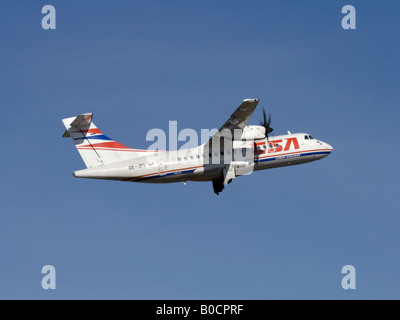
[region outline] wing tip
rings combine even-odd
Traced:
[[[261,100],[257,99],[244,99],[243,102],[258,102]]]

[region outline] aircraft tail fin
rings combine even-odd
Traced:
[[[93,117],[93,113],[85,113],[75,117],[67,118],[62,120],[66,130],[62,137],[71,137],[85,164],[89,168],[122,160],[134,158],[144,155],[145,150],[139,150],[130,148],[125,146],[103,134],[95,125],[92,121]]]

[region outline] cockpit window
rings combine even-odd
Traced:
[[[307,134],[305,137],[305,140],[309,140],[309,138]]]
[[[311,140],[315,139],[310,135],[309,134],[309,139]]]

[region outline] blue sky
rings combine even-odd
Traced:
[[[1,48],[0,53],[0,99],[3,139],[0,229],[0,299],[398,299],[400,290],[398,162],[399,76],[399,1],[52,1],[4,1],[0,15]],[[157,185],[74,179],[71,172],[85,167],[71,141],[61,138],[64,129],[60,119],[92,111],[96,125],[106,134],[131,147],[147,149],[146,134],[152,128],[167,129],[169,120],[178,120],[178,129],[219,128],[244,98],[259,98],[261,102],[250,122],[258,124],[263,106],[272,114],[275,133],[306,132],[333,145],[334,151],[328,158],[309,164],[260,172],[235,180],[219,197],[213,194],[211,183]],[[48,3],[57,9],[57,29],[46,31],[41,28],[41,7]],[[341,28],[341,8],[347,4],[355,5],[357,12],[357,29],[346,31]],[[346,291],[341,288],[342,266],[355,265],[357,273],[357,290]],[[57,290],[44,291],[41,286],[43,265],[54,265],[57,272]]]

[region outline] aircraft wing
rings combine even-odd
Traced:
[[[238,139],[238,134],[241,138],[243,130],[246,126],[250,118],[254,112],[259,102],[259,99],[245,99],[242,103],[213,137],[204,145],[204,152],[213,156],[217,154],[217,158],[225,149],[226,146],[229,151],[233,145],[233,141]],[[226,163],[224,168],[221,171],[221,177],[217,179],[213,180],[213,188],[215,193],[218,194],[224,189],[224,186],[229,184],[237,175],[238,163],[233,164],[232,160],[230,163]],[[253,169],[254,163],[250,165],[246,163],[244,167]]]
[[[220,128],[219,132],[220,132],[225,129],[228,129],[232,131],[232,134],[234,129],[244,129],[244,128],[255,110],[256,107],[259,102],[259,99],[245,99],[242,103],[231,116],[227,122]]]
[[[223,150],[223,146],[224,136],[226,139],[227,135],[223,133],[228,130],[228,136],[233,137],[235,136],[235,130],[243,130],[256,108],[259,102],[259,99],[245,99],[242,103],[230,117],[214,136],[210,139],[206,145],[206,147],[208,143],[209,150],[212,150],[212,144],[219,140],[220,150]]]

